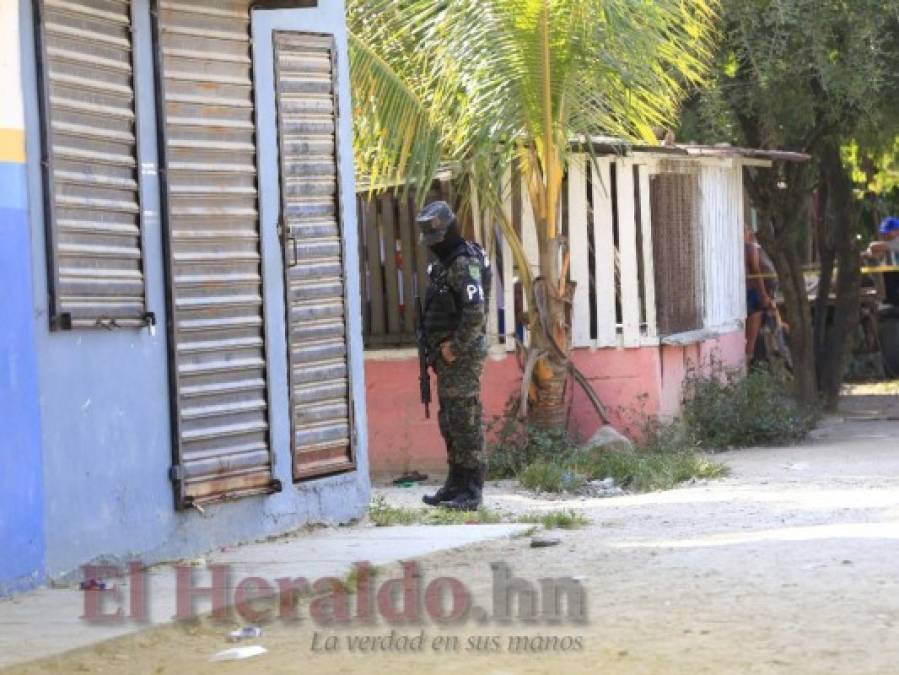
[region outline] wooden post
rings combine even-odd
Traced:
[[[371,312],[368,304],[370,295],[369,288],[370,282],[366,271],[367,267],[367,262],[365,246],[365,237],[367,229],[366,216],[366,202],[361,195],[357,195],[356,204],[358,223],[358,238],[359,283],[361,295],[361,303],[363,322],[363,336],[367,338],[371,331]]]
[[[415,310],[413,277],[415,273],[414,263],[415,259],[415,253],[414,248],[416,244],[415,234],[413,230],[413,221],[409,201],[401,198],[398,192],[397,199],[397,208],[399,219],[399,230],[401,245],[402,271],[402,290],[404,334],[411,336],[414,332],[414,318]]]
[[[527,260],[531,270],[531,275],[533,279],[540,275],[539,260],[539,248],[537,232],[533,209],[531,202],[526,180],[522,176],[521,187],[521,238]]]
[[[514,262],[511,248],[504,233],[501,240],[503,265],[502,277],[503,281],[504,307],[504,327],[506,351],[514,351],[515,347],[514,335],[516,327],[514,293]],[[507,170],[502,181],[502,187],[503,193],[502,198],[504,218],[511,224],[513,220],[513,213],[512,174],[511,170]]]
[[[636,233],[636,223],[633,160],[629,158],[619,158],[617,162],[617,193],[619,248],[621,264],[620,280],[623,333],[623,346],[628,347],[637,347],[640,343],[640,303]]]
[[[427,270],[429,263],[429,253],[427,249],[419,243],[419,231],[414,219],[417,214],[417,207],[414,197],[410,195],[407,200],[407,204],[411,219],[411,234],[414,247],[415,261],[417,284],[417,291],[420,295],[423,303],[424,295],[428,282]]]
[[[387,193],[380,198],[381,215],[383,234],[385,285],[387,300],[387,325],[388,333],[392,336],[398,336],[401,332],[399,317],[398,283],[396,259],[395,198],[393,194]]]
[[[654,250],[650,190],[650,180],[649,167],[645,165],[638,166],[639,178],[640,212],[641,219],[643,271],[643,295],[645,306],[646,337],[653,338],[658,337],[655,291]]]
[[[367,237],[367,248],[370,283],[371,314],[370,337],[382,336],[385,332],[384,297],[381,256],[380,257],[381,239],[378,224],[377,208],[376,201],[373,199],[366,202],[366,210],[365,217]]]
[[[588,158],[582,154],[574,154],[569,160],[567,185],[568,193],[568,235],[570,255],[570,277],[576,284],[573,302],[572,323],[572,343],[574,347],[591,346],[590,324],[589,253],[588,209],[586,173],[586,162]]]
[[[601,158],[595,162],[592,181],[594,241],[595,254],[594,261],[594,276],[596,288],[597,322],[597,347],[610,347],[617,346],[617,332],[615,270],[616,251],[614,240],[614,230],[612,202],[612,190],[616,188],[611,183],[611,159]]]

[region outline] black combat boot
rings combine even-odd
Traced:
[[[462,476],[461,480],[463,487],[454,498],[441,502],[441,506],[445,508],[462,511],[477,510],[482,504],[482,495],[486,466],[481,464],[478,468],[471,469],[465,468],[461,468]]]
[[[444,501],[453,500],[462,488],[462,482],[460,479],[460,471],[465,470],[455,464],[450,463],[448,473],[444,485],[440,488],[432,495],[424,495],[421,501],[430,506],[438,506]]]

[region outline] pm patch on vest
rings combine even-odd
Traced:
[[[463,279],[463,296],[462,300],[463,304],[482,304],[485,299],[482,281],[481,266],[475,262],[469,262],[465,268],[466,273]]]

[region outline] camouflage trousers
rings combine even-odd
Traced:
[[[484,360],[483,353],[461,355],[450,364],[445,362],[438,356],[434,366],[438,379],[437,383],[439,406],[438,420],[440,430],[446,444],[449,463],[471,469],[477,468],[486,461],[483,411],[480,390],[480,381]]]

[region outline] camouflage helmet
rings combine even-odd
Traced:
[[[456,220],[454,212],[445,201],[436,201],[428,204],[420,211],[416,219],[420,232],[420,243],[427,246],[432,246],[441,242],[445,237],[447,231]]]

